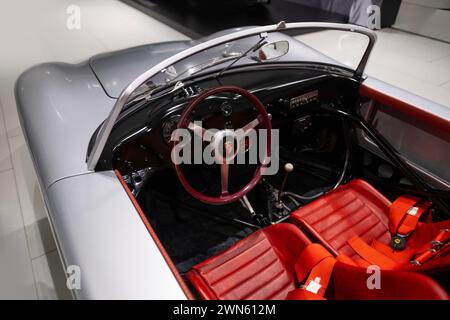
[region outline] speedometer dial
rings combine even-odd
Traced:
[[[172,133],[176,128],[180,115],[173,115],[163,122],[162,129],[161,128],[162,136],[163,140],[168,144],[170,144],[171,137]]]

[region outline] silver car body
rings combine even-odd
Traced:
[[[21,75],[16,84],[16,97],[21,123],[36,169],[49,213],[49,217],[64,267],[75,265],[81,268],[81,289],[73,291],[74,297],[83,299],[186,299],[184,293],[155,242],[145,227],[130,199],[112,171],[101,172],[89,171],[86,156],[89,142],[95,130],[104,122],[102,135],[107,140],[108,132],[108,118],[112,125],[131,92],[154,73],[187,55],[224,41],[277,28],[277,25],[247,29],[229,30],[195,42],[172,42],[142,46],[97,56],[82,64],[47,63],[32,68]],[[405,100],[436,115],[450,119],[450,110],[379,81],[369,78],[365,80],[367,86]],[[105,141],[96,140],[96,147],[99,151]],[[319,24],[325,27],[333,25]],[[309,26],[318,24],[304,24]]]

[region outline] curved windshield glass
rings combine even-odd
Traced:
[[[370,43],[369,37],[364,34],[343,30],[326,30],[313,28],[308,30],[302,29],[283,31],[265,32],[218,44],[181,60],[162,69],[135,90],[130,96],[128,102],[134,102],[139,100],[152,98],[160,89],[196,75],[206,72],[215,72],[219,75],[232,66],[281,62],[316,63],[333,65],[356,71]]]

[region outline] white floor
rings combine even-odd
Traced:
[[[50,299],[71,297],[65,286],[65,278],[55,247],[35,173],[19,125],[13,91],[14,82],[22,71],[35,64],[47,61],[77,62],[94,54],[146,43],[186,38],[181,34],[116,0],[11,0],[2,2],[0,9],[0,37],[2,44],[0,51],[0,298]],[[450,107],[450,45],[405,33],[388,29],[379,32],[380,37],[367,71],[374,76]],[[67,7],[73,3],[81,7],[81,31],[66,29]]]
[[[450,107],[450,43],[439,41],[390,28],[377,31],[377,41],[365,70],[369,75],[443,105]],[[302,35],[296,38],[342,63],[355,68],[359,62],[362,54],[366,47],[366,37],[339,31],[327,31]]]
[[[182,39],[187,39],[183,35],[128,6],[116,0],[12,0],[1,1],[0,8],[0,168],[0,299],[22,298],[27,299],[39,299],[70,298],[70,294],[65,287],[65,278],[50,230],[42,197],[28,151],[24,142],[17,115],[13,90],[15,79],[27,68],[38,63],[50,61],[76,62],[87,58],[97,53],[153,42]],[[67,13],[67,6],[77,4],[81,10],[81,30],[66,29]]]
[[[378,32],[378,39],[369,61],[366,71],[369,75],[446,106],[450,108],[450,43],[443,42],[392,29],[385,29]]]

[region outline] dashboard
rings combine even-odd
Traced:
[[[261,87],[250,91],[258,97],[272,116],[272,128],[280,130],[280,144],[291,150],[323,149],[326,144],[330,142],[329,133],[317,133],[317,127],[329,126],[325,120],[317,120],[322,106],[329,106],[337,103],[341,104],[351,99],[347,85],[349,79],[343,79],[319,76],[312,79],[295,81],[281,85]],[[176,127],[182,111],[197,95],[207,89],[199,86],[184,89],[171,100],[154,107],[150,119],[144,127],[123,138],[121,142],[114,150],[113,167],[125,175],[147,168],[161,168],[170,166],[171,135]],[[192,120],[201,121],[206,128],[240,128],[255,118],[257,113],[246,100],[239,96],[231,95],[212,96],[195,110]],[[322,135],[327,142],[319,141],[318,135]]]

